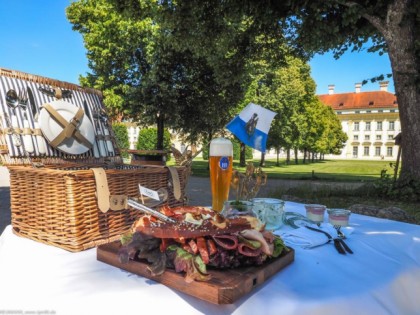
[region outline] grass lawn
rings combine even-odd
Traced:
[[[386,169],[389,174],[393,174],[389,161],[344,160],[326,160],[303,164],[301,160],[299,164],[292,163],[287,165],[284,160],[280,160],[280,166],[276,166],[276,160],[267,160],[266,165],[263,169],[267,174],[269,178],[300,180],[312,180],[343,181],[372,181],[380,178],[381,170]],[[207,161],[197,157],[193,162],[192,169],[194,176],[209,176],[207,165]],[[234,160],[234,168],[243,172],[244,168],[239,167],[239,161]],[[256,167],[259,165],[259,159],[252,161]]]
[[[385,208],[394,206],[404,210],[416,218],[417,224],[420,224],[420,210],[417,202],[411,202],[403,200],[392,200],[385,198],[378,198],[376,194],[366,187],[357,190],[344,188],[339,190],[327,188],[315,191],[311,187],[311,180],[330,182],[357,182],[372,183],[380,178],[381,171],[385,169],[389,175],[393,176],[393,170],[390,165],[390,161],[345,160],[327,160],[304,164],[293,164],[287,165],[284,160],[280,160],[280,166],[276,166],[276,160],[267,160],[263,171],[267,173],[269,179],[308,180],[308,184],[304,184],[296,188],[287,190],[280,189],[271,193],[273,198],[281,198],[285,195],[297,197],[312,203],[319,203],[328,205],[332,208],[347,208],[354,204],[361,204]],[[192,167],[193,176],[209,177],[207,161],[197,157],[193,162]],[[244,172],[244,168],[239,167],[239,161],[234,160],[234,168]],[[255,166],[259,166],[259,159],[253,160]]]

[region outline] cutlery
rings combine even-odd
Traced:
[[[337,239],[333,238],[330,234],[320,229],[315,228],[306,225],[305,227],[309,229],[317,232],[322,233],[327,236],[328,240],[327,244],[328,243],[332,241],[333,241],[334,246],[336,249],[338,253],[343,254],[345,255],[346,253],[344,248],[343,248],[341,243],[339,239]]]
[[[100,111],[95,114],[97,118],[98,118],[105,124],[104,128],[104,132],[106,141],[107,148],[109,153],[113,156],[114,154],[114,150],[112,142],[110,139],[111,136],[110,136],[108,120],[106,113],[105,114],[102,108]]]
[[[27,108],[28,98],[27,91],[23,90],[20,90],[19,93],[18,99],[19,107],[21,111],[23,118],[23,128],[24,126],[23,141],[25,150],[29,153],[33,153],[34,152],[34,148],[32,140],[31,131],[30,132],[31,129],[29,124],[27,112]]]
[[[337,234],[340,241],[342,245],[348,253],[353,254],[353,252],[350,248],[345,242],[344,239],[346,239],[346,238],[345,234],[341,231],[341,226],[339,225],[334,225],[334,227],[337,231]]]
[[[102,133],[101,127],[97,118],[95,118],[95,113],[93,116],[95,127],[95,129],[97,133],[98,141],[99,145],[99,149],[101,156],[106,157],[107,155],[106,149],[105,146],[104,136]]]
[[[43,136],[42,136],[40,127],[38,122],[39,110],[36,105],[34,97],[31,89],[28,86],[27,91],[29,100],[29,104],[30,104],[33,117],[34,121],[35,135],[35,140],[37,144],[38,150],[40,154],[46,154],[47,150],[46,148],[47,148],[46,142]]]
[[[143,205],[144,204],[139,203],[133,199],[129,198],[128,197],[127,204],[130,206],[147,214],[149,214],[153,216],[166,222],[175,223],[177,222],[173,219],[165,215],[160,212]]]
[[[108,156],[107,148],[105,146],[105,140],[104,135],[102,131],[101,126],[97,112],[95,104],[92,104],[92,119],[94,120],[95,128],[95,129],[97,133],[99,148],[101,155],[105,157]]]
[[[21,141],[19,136],[14,129],[9,116],[5,113],[4,112],[4,117],[6,121],[7,127],[10,129],[12,138],[12,142],[15,147],[20,147],[21,145]]]
[[[9,123],[9,128],[12,128],[12,141],[14,146],[18,147],[22,145],[21,139],[19,135],[15,130],[20,128],[19,127],[16,115],[16,109],[19,105],[18,97],[16,92],[12,89],[10,89],[6,94],[6,102],[9,107],[12,108],[12,114]]]
[[[95,130],[95,139],[93,145],[94,157],[99,159],[100,155],[98,148],[98,142],[96,138],[96,133],[97,131]],[[89,111],[89,108],[86,101],[84,99],[83,104],[83,106],[85,113],[92,123],[92,118]],[[95,129],[97,128],[93,128]]]

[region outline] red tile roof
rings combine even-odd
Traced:
[[[395,95],[389,92],[383,91],[374,91],[372,92],[362,92],[356,93],[354,92],[350,93],[328,94],[318,95],[321,102],[332,107],[333,110],[359,109],[384,108],[398,108],[397,100]]]

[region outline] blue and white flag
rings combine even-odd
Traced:
[[[265,153],[266,149],[267,136],[273,119],[276,113],[266,109],[256,104],[250,103],[242,110],[243,111],[227,124],[226,128],[229,130],[244,143],[249,146],[264,153]]]

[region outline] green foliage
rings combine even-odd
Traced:
[[[144,128],[139,131],[138,139],[136,145],[136,149],[139,150],[156,150],[157,146],[157,128]],[[169,151],[170,151],[171,147],[171,138],[170,134],[168,130],[164,130],[164,150]]]
[[[382,169],[380,178],[374,183],[375,189],[378,197],[383,198],[394,200],[398,200],[413,201],[413,202],[420,201],[420,181],[414,179],[409,177],[400,180],[396,182],[391,175],[387,173],[387,169]]]
[[[389,53],[404,136],[401,175],[405,177],[410,175],[420,180],[420,137],[416,123],[420,118],[419,93],[420,45],[417,36],[420,24],[420,2],[385,0],[376,1],[298,0],[285,1],[235,0],[226,1],[196,0],[158,1],[152,0],[85,0],[72,2],[66,13],[75,30],[83,35],[91,72],[81,83],[106,91],[105,104],[120,114],[140,115],[150,125],[157,117],[178,132],[190,137],[189,142],[194,143],[203,139],[208,141],[221,130],[241,106],[240,102],[251,81],[255,84],[263,83],[258,91],[263,95],[269,95],[272,77],[264,74],[265,64],[275,68],[284,63],[289,53],[307,60],[315,53],[322,53],[332,49],[337,58],[347,50],[359,51],[367,46],[369,52]],[[283,110],[283,122],[272,130],[282,135],[276,141],[286,148],[298,147],[315,152],[337,151],[344,137],[329,139],[336,127],[320,124],[314,119],[306,121],[302,103],[309,104],[309,100],[296,105],[292,102],[299,98],[292,98]],[[311,84],[307,84],[305,95],[310,95]],[[304,141],[300,135],[307,130]],[[318,140],[327,136],[329,141]],[[301,84],[291,83],[299,89]],[[379,74],[375,80],[385,77]],[[271,99],[266,104],[275,104]],[[263,77],[254,81],[259,74]],[[161,131],[164,124],[158,124]]]
[[[239,140],[235,137],[235,138],[230,141],[232,141],[233,149],[233,159],[239,159],[240,157],[240,150],[241,144]],[[253,150],[251,147],[247,146],[246,145],[245,154],[245,159],[253,159]]]
[[[129,140],[127,127],[122,123],[113,123],[112,126],[115,135],[118,148],[121,150],[123,158],[124,157],[128,157],[128,153],[125,151],[130,148],[129,147]]]
[[[177,27],[170,18],[172,9],[171,3],[151,0],[128,1],[112,0],[84,0],[72,2],[67,9],[67,17],[73,25],[73,29],[81,33],[83,37],[92,73],[81,79],[83,85],[93,87],[104,91],[105,103],[113,115],[141,119],[141,125],[151,125],[157,123],[161,131],[166,125],[185,137],[187,142],[192,143],[210,139],[223,128],[231,118],[230,112],[242,95],[242,86],[244,74],[236,59],[243,58],[239,51],[234,58],[220,47],[219,55],[220,59],[210,59],[191,52],[184,43],[179,47],[179,38],[175,38]]]

